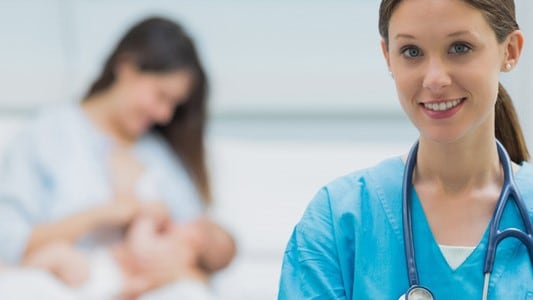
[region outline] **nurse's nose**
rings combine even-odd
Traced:
[[[425,70],[423,85],[424,88],[429,90],[433,93],[436,94],[440,93],[443,89],[451,84],[451,78],[449,75],[449,71],[445,64],[442,60],[438,58],[434,58],[429,60]]]

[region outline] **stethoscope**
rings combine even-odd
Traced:
[[[490,226],[487,250],[485,256],[483,271],[484,275],[483,294],[483,299],[487,299],[490,275],[493,269],[496,254],[496,250],[500,242],[509,237],[513,237],[521,241],[526,247],[528,251],[530,260],[533,266],[533,225],[528,214],[526,206],[519,193],[515,182],[510,158],[503,146],[497,140],[497,148],[504,175],[504,182]],[[413,174],[417,159],[418,145],[418,141],[410,150],[406,163],[403,179],[402,210],[403,208],[403,230],[405,253],[407,265],[409,288],[405,295],[405,300],[430,300],[434,299],[432,292],[426,287],[420,285],[415,258],[415,253],[412,226],[411,198],[413,186],[412,182]],[[523,223],[525,227],[525,232],[515,228],[507,228],[503,230],[498,229],[506,205],[509,198],[513,199],[519,211]]]

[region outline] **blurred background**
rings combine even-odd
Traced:
[[[377,26],[378,0],[225,0],[221,1],[129,0],[0,0],[0,152],[32,113],[41,107],[80,100],[116,41],[133,23],[147,16],[160,15],[180,21],[194,37],[211,81],[210,116],[208,140],[209,158],[215,197],[213,214],[236,235],[240,251],[234,263],[214,279],[214,286],[221,299],[275,299],[283,250],[292,230],[309,201],[320,187],[339,176],[373,164],[386,157],[406,152],[417,135],[398,105],[393,84],[381,55]],[[531,99],[533,90],[533,1],[517,0],[519,22],[526,36],[525,52],[522,61],[512,73],[503,75],[502,80],[515,101],[530,147],[533,142],[533,103]]]

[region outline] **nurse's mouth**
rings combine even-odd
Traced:
[[[438,101],[427,103],[421,103],[422,106],[427,109],[432,111],[439,112],[450,110],[456,107],[462,103],[462,102],[467,99],[463,97],[464,98],[460,98],[446,101]]]

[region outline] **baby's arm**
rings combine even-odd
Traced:
[[[23,261],[23,266],[43,269],[53,274],[66,284],[72,286],[79,286],[86,282],[89,277],[89,263],[83,253],[77,250],[71,245],[67,243],[52,243],[38,250]]]
[[[126,236],[125,245],[130,254],[137,262],[142,264],[147,258],[146,256],[148,255],[150,247],[154,247],[153,246],[157,232],[157,226],[156,221],[149,217],[139,217],[131,224]]]
[[[155,202],[153,203],[143,204],[142,213],[138,215],[136,219],[131,223],[125,237],[125,245],[127,249],[133,257],[140,264],[144,264],[149,258],[151,250],[160,240],[160,235],[167,230],[172,223],[168,210],[164,204]]]

